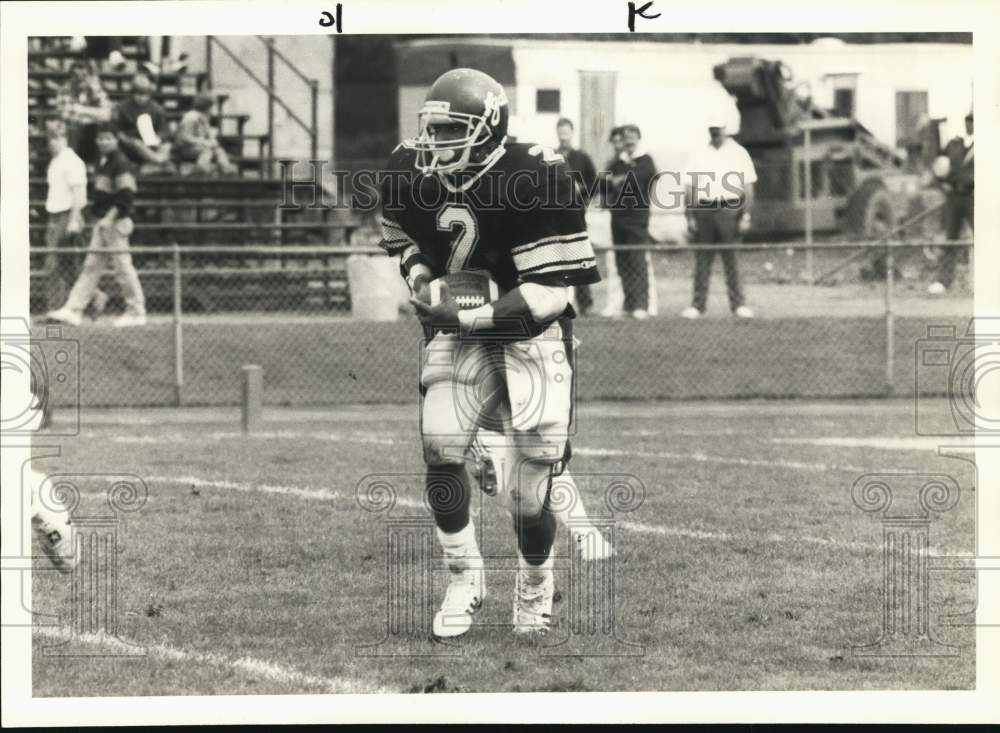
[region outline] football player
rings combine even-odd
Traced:
[[[40,495],[48,476],[28,466],[27,477],[30,487],[31,525],[40,547],[56,569],[64,573],[71,573],[76,565],[76,558],[70,513],[66,507],[60,504],[59,497]],[[46,420],[48,400],[44,385],[39,385],[33,372],[30,378],[32,399],[30,404],[26,428],[33,430],[44,429]]]
[[[552,481],[567,464],[573,376],[570,287],[600,280],[576,189],[561,157],[543,147],[506,141],[509,110],[503,87],[483,72],[458,68],[442,75],[431,87],[419,115],[419,135],[394,149],[382,181],[383,246],[398,262],[414,296],[411,300],[428,336],[421,375],[421,429],[427,473],[426,488],[450,576],[445,598],[432,626],[436,636],[451,637],[467,632],[486,592],[475,532],[469,520],[470,480],[466,466],[467,453],[483,425],[503,433],[513,456],[504,481],[509,485],[519,559],[512,622],[516,633],[546,632],[550,623],[554,590],[551,552],[557,521],[551,509]],[[465,289],[457,299],[450,290],[460,279]]]

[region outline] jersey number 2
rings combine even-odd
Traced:
[[[447,264],[447,272],[452,273],[465,269],[474,248],[479,239],[478,224],[472,211],[466,204],[449,204],[441,209],[437,218],[437,227],[439,231],[448,231],[452,232],[451,251]]]

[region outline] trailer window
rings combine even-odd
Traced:
[[[536,89],[536,113],[559,113],[561,105],[561,94],[559,89]]]
[[[852,160],[836,160],[831,163],[829,171],[830,195],[835,196],[846,196],[855,188],[854,177],[854,169]]]

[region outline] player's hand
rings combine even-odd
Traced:
[[[459,308],[457,302],[451,295],[446,282],[440,282],[440,302],[435,305],[431,305],[417,297],[411,297],[410,302],[414,307],[417,316],[423,325],[445,329],[457,329],[459,325]],[[426,287],[429,302],[429,287]]]
[[[71,216],[67,224],[66,230],[68,234],[75,234],[79,233],[82,229],[82,222],[80,217],[75,216]]]
[[[430,280],[423,276],[418,276],[415,281],[412,293],[412,296],[427,305],[430,305],[431,300],[430,287]]]
[[[751,227],[751,217],[749,212],[744,212],[741,216],[739,222],[738,229],[741,234],[745,233],[749,231]]]

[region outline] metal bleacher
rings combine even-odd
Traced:
[[[344,257],[336,251],[346,245],[355,226],[353,220],[329,208],[293,208],[283,204],[283,184],[270,168],[274,154],[268,134],[248,134],[250,115],[232,109],[227,94],[217,94],[211,122],[219,131],[219,140],[240,172],[235,178],[161,174],[139,177],[134,216],[135,230],[130,241],[133,246],[184,246],[185,304],[205,312],[224,310],[339,310],[349,307]],[[69,50],[67,37],[32,38],[29,46],[28,95],[30,168],[29,187],[29,240],[33,249],[45,247],[45,176],[48,158],[44,129],[45,121],[57,115],[54,104],[59,88],[68,80],[70,64],[79,55]],[[156,76],[154,98],[166,111],[172,134],[182,114],[191,107],[194,96],[205,87],[206,75],[202,70]],[[172,308],[172,254],[165,252],[137,252],[132,256],[140,273],[150,311]],[[129,61],[126,72],[102,68],[101,80],[113,103],[128,96],[134,70],[145,54],[142,42],[128,42],[123,52]],[[46,254],[40,251],[32,254],[32,312],[45,311]],[[293,251],[307,246],[329,248],[329,253]],[[249,247],[279,248],[263,252],[249,251]],[[78,243],[89,242],[88,225]],[[114,285],[109,277],[107,285],[114,296]],[[246,254],[233,248],[248,247]]]

